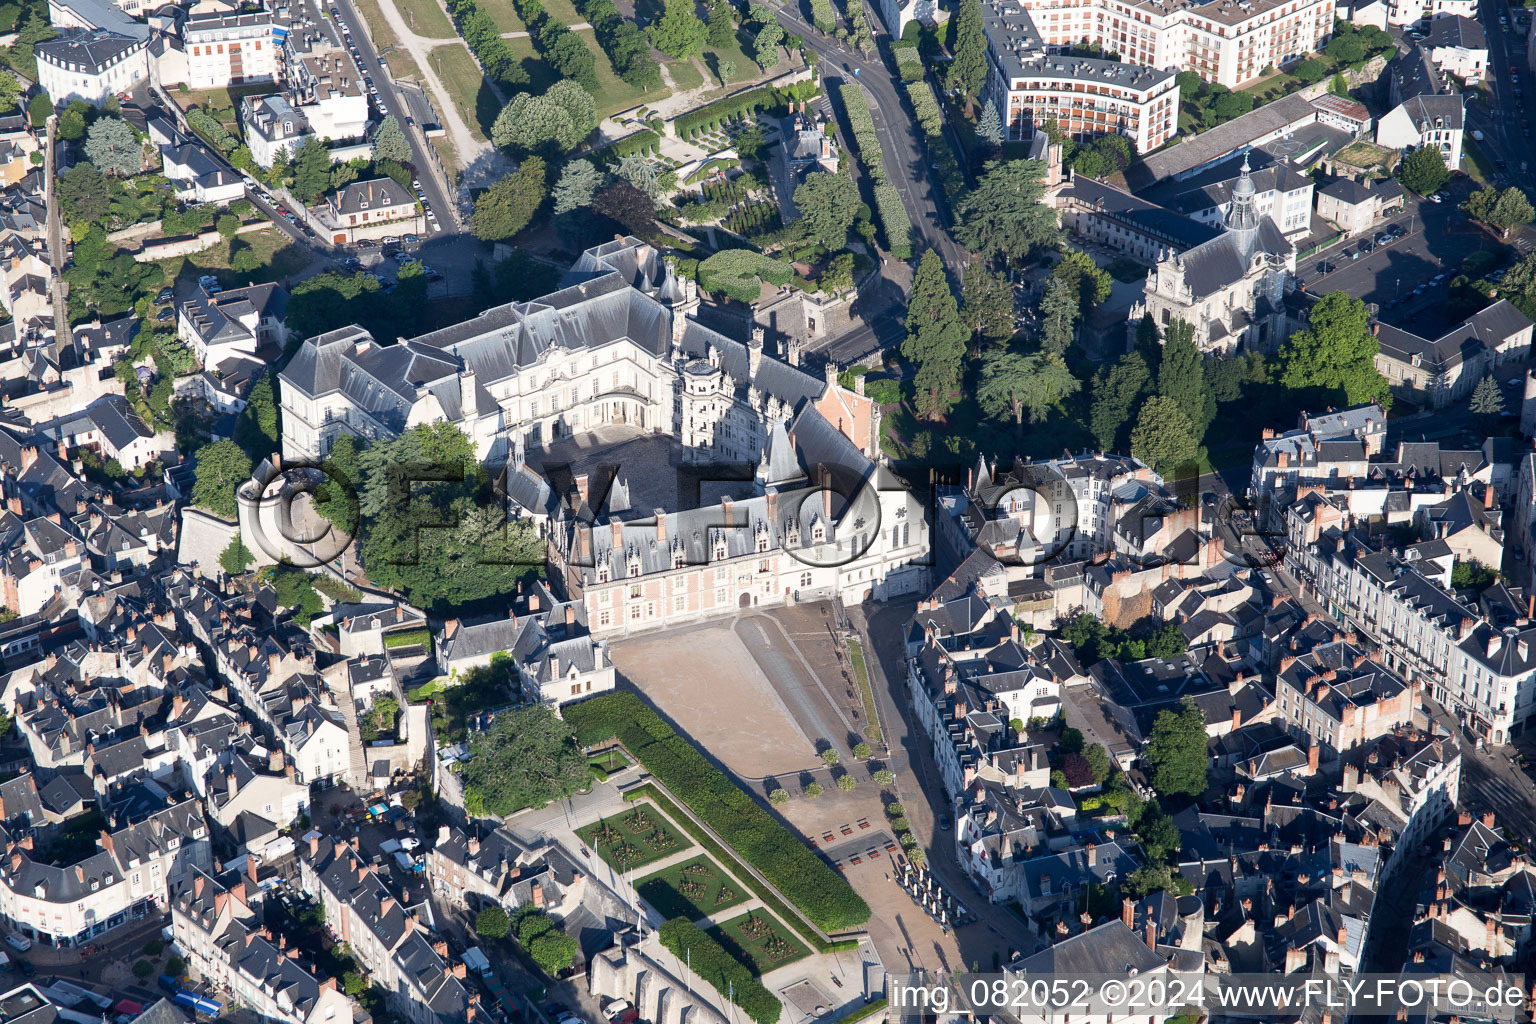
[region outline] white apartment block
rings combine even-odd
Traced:
[[[1179,90],[1173,72],[1128,63],[1039,52],[1028,14],[1001,1],[983,6],[989,40],[989,92],[1001,106],[1007,138],[1028,142],[1043,123],[1053,120],[1073,139],[1084,142],[1113,132],[1128,137],[1137,153],[1147,153],[1160,147],[1178,131]]]
[[[39,84],[56,103],[63,104],[79,98],[98,106],[116,94],[129,90],[148,76],[148,37],[124,35],[104,30],[90,30],[36,44],[34,52],[37,59]]]
[[[208,869],[212,859],[208,828],[199,801],[192,799],[164,809],[137,824],[102,836],[101,850],[74,865],[56,866],[33,859],[30,837],[15,845],[0,864],[0,919],[10,931],[46,944],[62,947],[79,946],[112,929],[164,912],[170,899],[170,886],[194,868]]]
[[[278,47],[274,37],[274,22],[270,12],[240,14],[215,11],[189,15],[182,32],[188,64],[188,85],[195,89],[219,88],[250,82],[273,81],[278,73]]]
[[[997,9],[1026,15],[1036,46],[1050,51],[1087,42],[1119,54],[1124,61],[1146,67],[1197,72],[1204,80],[1236,88],[1260,76],[1266,68],[1278,66],[1319,49],[1331,35],[1335,5],[1334,0],[1180,0],[994,0]],[[989,30],[994,56],[1022,42],[1010,33],[994,38]]]
[[[1337,619],[1344,621],[1382,647],[1383,663],[1407,681],[1421,685],[1433,699],[1451,711],[1472,734],[1494,744],[1503,744],[1522,731],[1536,704],[1536,658],[1531,650],[1536,631],[1527,618],[1512,615],[1489,617],[1420,572],[1417,566],[1386,551],[1375,551],[1355,535],[1331,529],[1314,543],[1287,547],[1286,563],[1298,573],[1303,584]]]

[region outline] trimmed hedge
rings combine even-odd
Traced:
[[[683,185],[694,185],[706,179],[716,171],[726,171],[740,166],[739,159],[721,157],[710,159],[684,179]]]
[[[939,106],[931,86],[925,81],[907,83],[906,88],[918,120],[925,134],[931,137],[942,136],[943,121]]]
[[[653,784],[646,783],[625,791],[622,796],[628,802],[644,799],[654,802],[670,820],[685,832],[735,877],[742,880],[764,905],[820,953],[853,951],[859,947],[861,941],[857,938],[828,941],[815,931],[772,890],[762,887],[757,877],[735,856],[702,829]]]
[[[889,251],[898,259],[908,259],[911,255],[911,225],[900,196],[894,185],[883,182],[875,186],[874,193],[878,215],[884,228]]]
[[[852,1011],[848,1014],[832,1023],[835,1024],[855,1024],[859,1021],[866,1019],[885,1009],[888,1004],[887,998],[882,996]]]
[[[819,927],[828,933],[856,928],[869,919],[869,907],[847,882],[669,726],[633,692],[612,692],[563,708],[563,714],[574,730],[579,743],[591,745],[616,737],[640,763]]]
[[[722,997],[728,997],[758,1024],[776,1024],[782,1012],[782,1005],[751,971],[728,953],[715,939],[684,918],[676,918],[666,922],[658,929],[657,936],[663,945],[703,980],[713,986]]]
[[[810,9],[814,26],[823,33],[832,33],[835,27],[835,12],[830,0],[810,0]]]
[[[699,131],[742,116],[755,113],[764,108],[813,98],[818,91],[814,81],[795,82],[784,88],[768,86],[723,99],[681,115],[673,121],[674,132],[680,138],[688,139]]]
[[[698,285],[710,293],[723,294],[740,302],[749,303],[756,301],[761,293],[761,282],[781,286],[788,283],[794,275],[793,268],[787,263],[746,249],[730,249],[719,252],[703,261],[698,268]]]
[[[921,80],[924,75],[924,68],[919,50],[915,45],[897,45],[892,47],[892,53],[894,57],[899,77],[905,82],[913,82]]]
[[[882,150],[873,124],[871,112],[861,87],[855,83],[845,83],[840,88],[840,94],[854,139],[857,154],[866,173],[877,185],[886,181]]]

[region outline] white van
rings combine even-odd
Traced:
[[[12,934],[5,937],[6,943],[19,952],[25,952],[31,948],[32,942],[30,939]]]

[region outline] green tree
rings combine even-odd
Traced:
[[[92,224],[100,224],[111,212],[110,190],[104,177],[94,164],[82,161],[60,175],[57,182],[59,199],[64,219],[71,227],[79,248],[79,236]],[[76,263],[81,261],[77,252]],[[77,224],[82,230],[74,230]]]
[[[1311,85],[1321,81],[1327,73],[1328,66],[1326,62],[1318,59],[1309,57],[1299,62],[1291,71],[1292,75],[1305,85]]]
[[[844,774],[837,779],[836,783],[839,789],[846,792],[855,789],[857,785],[856,779],[851,774]]]
[[[491,729],[475,734],[469,745],[473,757],[464,763],[460,773],[467,792],[476,791],[487,811],[501,816],[529,807],[542,807],[551,802],[566,798],[585,788],[590,777],[584,756],[573,740],[569,727],[546,706],[534,703],[498,713]]]
[[[959,388],[965,347],[969,332],[961,318],[939,254],[931,248],[923,254],[912,283],[906,321],[907,335],[901,346],[902,356],[917,366],[914,384],[920,414],[931,421],[941,419],[955,403],[954,392]]]
[[[543,94],[520,93],[498,115],[492,127],[492,141],[496,146],[530,152],[552,147],[562,152],[574,149],[596,128],[598,121],[596,103],[592,95],[575,80],[569,78],[554,82]]]
[[[1200,457],[1200,447],[1187,416],[1175,401],[1163,396],[1155,396],[1143,406],[1131,436],[1131,453],[1165,477],[1176,469],[1194,462]]]
[[[1386,407],[1391,403],[1391,393],[1387,381],[1375,368],[1374,359],[1380,347],[1371,329],[1369,314],[1363,302],[1343,292],[1335,292],[1325,296],[1312,307],[1306,328],[1292,335],[1280,351],[1280,384],[1289,389],[1319,388],[1343,392],[1343,405],[1353,405],[1375,401]]]
[[[836,766],[840,761],[840,753],[834,748],[829,747],[821,752],[821,758],[826,765],[831,766]]]
[[[1197,443],[1203,439],[1207,427],[1215,415],[1215,404],[1207,387],[1200,353],[1193,341],[1193,327],[1184,321],[1177,320],[1170,324],[1165,337],[1157,374],[1157,393],[1173,400],[1184,413],[1191,425],[1193,435]]]
[[[799,210],[809,239],[814,240],[829,250],[840,250],[846,242],[848,233],[858,213],[861,203],[857,187],[849,174],[816,172],[807,175],[793,193],[794,204]]]
[[[1404,186],[1422,195],[1429,195],[1442,189],[1450,178],[1450,172],[1438,147],[1434,145],[1426,145],[1410,151],[1403,159],[1399,167],[1398,176]]]
[[[1040,342],[1043,350],[1051,355],[1062,356],[1072,344],[1080,307],[1072,286],[1062,279],[1053,277],[1047,281],[1038,309],[1041,325]]]
[[[1173,885],[1171,868],[1164,864],[1152,864],[1140,867],[1128,875],[1123,886],[1123,895],[1131,899],[1139,900],[1156,892],[1170,889]]]
[[[559,931],[552,930],[535,939],[528,947],[528,954],[538,967],[550,976],[558,976],[571,967],[574,962],[578,947],[575,939]]]
[[[653,46],[673,59],[689,59],[702,53],[709,34],[705,24],[696,16],[694,0],[667,0],[660,18],[651,24],[646,32]]]
[[[630,233],[644,240],[652,238],[656,232],[656,203],[647,195],[626,181],[617,181],[607,186],[594,197],[593,204],[594,211],[616,222]]]
[[[1204,715],[1192,698],[1185,696],[1176,710],[1168,709],[1160,712],[1155,720],[1144,754],[1151,768],[1152,787],[1161,797],[1180,796],[1197,798],[1206,791],[1208,758]],[[1172,844],[1176,852],[1178,841],[1176,827]]]
[[[207,510],[224,519],[232,520],[237,517],[236,488],[250,479],[252,471],[252,461],[232,439],[207,444],[195,453],[194,485],[190,499],[194,505]]]
[[[995,147],[1000,147],[1005,139],[1002,123],[996,104],[990,102],[985,105],[977,125],[977,133],[990,144]]]
[[[243,543],[241,538],[237,535],[222,552],[219,559],[220,567],[228,574],[233,576],[242,574],[254,561],[254,556]]]
[[[839,293],[853,287],[855,264],[852,253],[843,252],[832,258],[818,280],[819,287],[824,291],[832,293]]]
[[[227,241],[233,241],[238,232],[241,225],[240,219],[232,214],[226,213],[221,215],[216,222],[216,231]]]
[[[717,50],[729,46],[735,38],[735,21],[733,15],[733,6],[730,0],[714,0],[709,9],[707,28],[707,39],[710,47]]]
[[[753,59],[764,70],[777,66],[781,59],[778,47],[783,38],[783,31],[776,21],[770,21],[758,29],[754,42]]]
[[[368,986],[367,979],[358,971],[346,971],[343,975],[342,984],[343,990],[347,995],[355,997],[359,996],[367,990]]]
[[[45,91],[39,91],[30,101],[28,110],[31,123],[34,128],[43,128],[46,124],[47,119],[54,111],[53,102]]]
[[[1035,248],[1054,245],[1059,236],[1055,211],[1043,203],[1043,163],[1031,160],[988,162],[975,188],[964,196],[956,206],[960,221],[955,236],[962,244],[988,259],[1020,259]]]
[[[484,191],[476,200],[470,226],[475,237],[483,241],[493,242],[511,238],[528,226],[545,198],[546,164],[540,157],[528,156],[514,173],[503,178]]]
[[[373,157],[375,161],[386,160],[402,164],[409,163],[412,158],[412,152],[408,141],[395,116],[391,114],[383,118],[376,131],[373,140]]]
[[[1101,785],[1109,778],[1111,771],[1111,764],[1106,749],[1098,743],[1088,745],[1082,753],[1091,770],[1094,784]]]
[[[1145,360],[1139,352],[1133,351],[1121,357],[1112,368],[1102,369],[1095,376],[1090,414],[1090,429],[1102,450],[1108,452],[1120,451],[1121,428],[1130,420],[1131,414],[1149,388],[1151,375]]]
[[[507,938],[511,931],[511,921],[505,910],[498,905],[493,904],[485,907],[478,912],[474,921],[474,932],[482,938],[493,941]]]
[[[1252,111],[1255,103],[1254,97],[1250,93],[1228,91],[1216,96],[1209,109],[1216,119],[1224,122],[1244,115]]]
[[[1502,391],[1492,375],[1487,375],[1476,385],[1471,397],[1470,408],[1474,414],[1486,416],[1496,416],[1503,412],[1505,407]]]
[[[1014,292],[1012,283],[1003,275],[991,272],[983,263],[971,263],[965,270],[962,292],[961,317],[976,339],[992,346],[1005,344],[1015,332],[1016,326]]]
[[[961,0],[954,27],[953,59],[946,75],[946,86],[961,93],[968,105],[972,99],[979,95],[987,77],[987,41],[983,24],[980,0]]]
[[[101,116],[90,126],[84,148],[87,159],[105,174],[121,177],[132,177],[142,169],[142,148],[138,138],[131,126],[120,117]]]
[[[803,793],[807,798],[814,799],[819,797],[824,791],[824,787],[818,782],[813,781],[804,787]]]
[[[781,787],[772,790],[769,795],[769,799],[772,804],[776,806],[780,806],[787,803],[790,798],[788,791]]]
[[[67,141],[78,141],[85,136],[86,127],[83,113],[72,106],[62,113],[59,117],[57,132],[59,137]]]
[[[615,175],[654,202],[661,190],[660,175],[655,164],[648,159],[638,154],[630,154],[622,158],[615,170]]]
[[[553,212],[558,215],[591,205],[597,189],[602,184],[602,174],[589,160],[579,159],[568,162],[562,170],[561,176],[552,190]]]
[[[293,176],[293,191],[302,201],[309,202],[317,201],[331,186],[331,155],[319,139],[312,135],[306,137],[293,154],[292,160]]]
[[[1112,279],[1108,272],[1100,268],[1087,253],[1069,248],[1052,272],[1052,278],[1066,282],[1078,301],[1080,313],[1084,316],[1088,315],[1094,306],[1109,298],[1112,287]]]
[[[1064,401],[1079,391],[1081,385],[1062,360],[1053,356],[1037,354],[1025,355],[1008,352],[995,352],[987,355],[982,366],[977,398],[984,411],[991,417],[1012,416],[1017,430],[1021,430],[1026,412],[1031,423],[1039,423]]]
[[[1339,34],[1324,47],[1324,53],[1330,58],[1340,63],[1349,64],[1357,63],[1365,58],[1365,44],[1356,34]]]

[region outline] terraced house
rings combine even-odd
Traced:
[[[101,832],[99,851],[71,865],[55,866],[34,858],[33,841],[29,836],[17,841],[5,838],[7,851],[0,863],[0,919],[10,930],[44,944],[65,947],[79,946],[114,928],[163,912],[168,906],[172,884],[196,868],[207,869],[212,861],[208,827],[198,800],[184,800],[116,832]]]

